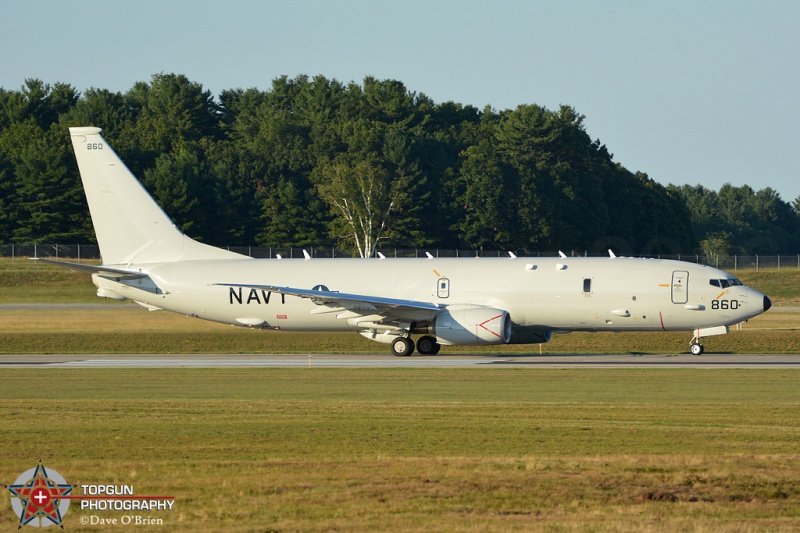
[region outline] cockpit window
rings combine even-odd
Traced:
[[[710,279],[710,285],[722,288],[727,288],[733,286],[740,286],[744,284],[736,278],[731,278],[729,279]]]

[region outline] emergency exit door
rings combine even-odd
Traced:
[[[448,298],[449,294],[450,280],[447,278],[439,278],[437,282],[437,296],[440,298]]]

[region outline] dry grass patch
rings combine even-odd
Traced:
[[[555,530],[560,531],[793,531],[800,526],[800,393],[795,370],[405,369],[224,369],[98,370],[4,369],[0,379],[0,480],[12,479],[40,458],[74,483],[133,484],[138,491],[175,495],[177,510],[164,516],[169,530],[248,531],[394,530],[399,531]],[[0,524],[13,526],[11,511],[0,513]],[[77,529],[76,515],[67,526]]]
[[[49,308],[23,309],[0,309],[0,353],[328,353],[357,354],[388,353],[388,347],[369,341],[354,333],[297,333],[251,330],[190,318],[169,312],[150,312],[135,306],[111,306],[103,309],[71,309]],[[684,353],[688,351],[691,334],[686,332],[669,332],[577,333],[555,335],[552,341],[540,347],[544,354],[592,353],[598,354],[637,353]],[[728,335],[708,338],[704,340],[708,353],[800,353],[800,313],[769,312],[750,321]],[[539,345],[504,345],[487,347],[444,347],[442,354],[539,354]]]

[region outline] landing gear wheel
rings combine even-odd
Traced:
[[[691,345],[690,350],[691,354],[698,356],[702,354],[704,352],[704,348],[702,344],[696,343],[695,343]]]
[[[417,350],[420,354],[425,355],[436,355],[440,351],[441,345],[437,343],[434,337],[430,336],[424,336],[419,338],[417,342]]]
[[[396,337],[391,343],[391,350],[394,356],[410,356],[413,352],[415,347],[413,340],[407,337]]]

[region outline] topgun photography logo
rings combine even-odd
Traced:
[[[62,521],[70,505],[70,498],[67,497],[73,489],[59,473],[51,469],[46,469],[40,461],[35,468],[28,470],[18,477],[14,484],[8,487],[12,495],[11,500],[12,508],[20,521],[20,527],[27,525],[38,527],[57,525],[63,528]]]
[[[134,495],[133,485],[101,485],[87,484],[71,485],[57,472],[44,466],[40,460],[38,465],[19,476],[13,485],[7,487],[11,494],[12,509],[19,519],[19,529],[24,526],[45,527],[56,525],[63,529],[63,520],[69,508],[71,500],[80,500],[80,509],[88,512],[105,511],[131,513],[172,511],[174,503],[174,496],[140,496]],[[125,514],[120,517],[91,515],[84,515],[79,518],[82,525],[162,525],[164,519],[140,514]],[[80,487],[81,494],[73,494],[73,488]]]

